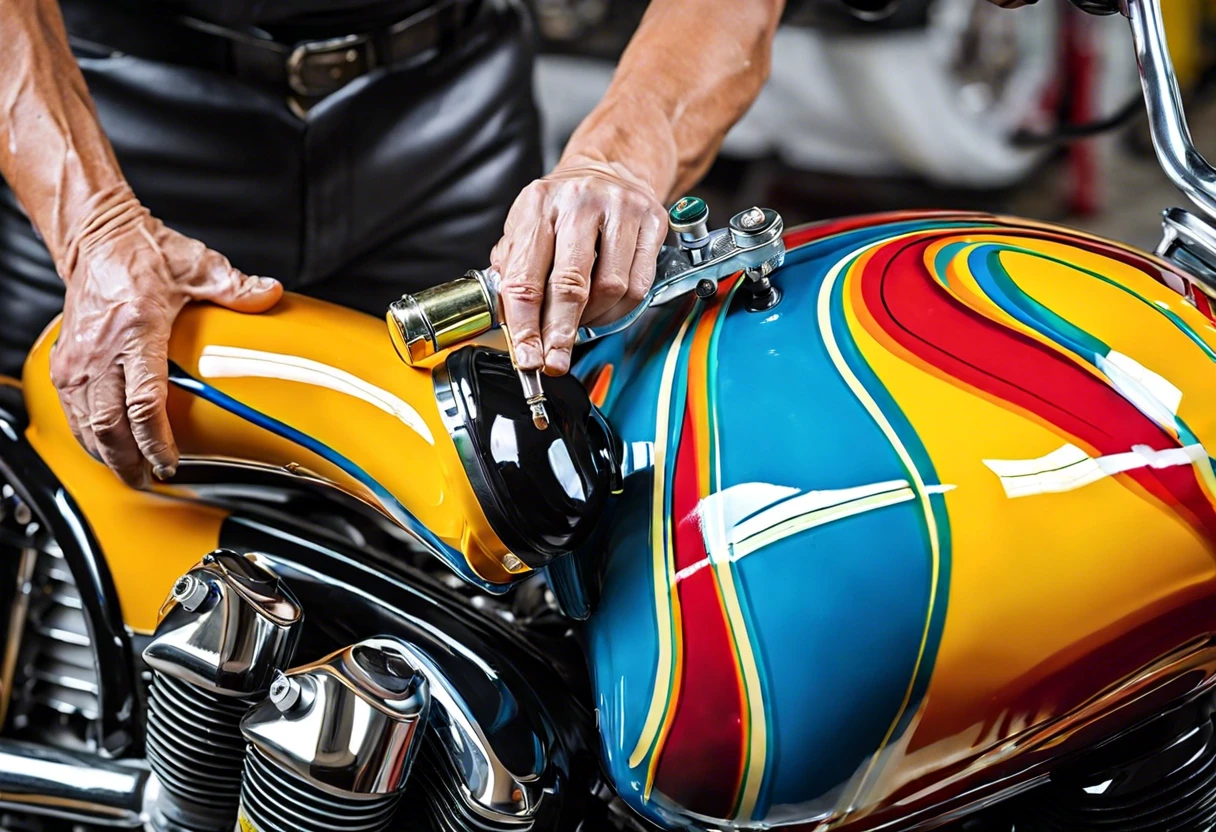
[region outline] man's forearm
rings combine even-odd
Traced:
[[[111,148],[99,124],[83,78],[70,50],[56,0],[0,0],[0,101],[0,171],[44,239],[63,277],[71,273],[76,255],[75,242],[89,224],[104,224],[116,218],[110,215],[133,210],[130,193]]]
[[[577,129],[567,146],[562,159],[587,158],[621,166],[648,183],[661,199],[667,199],[695,183],[710,165],[728,129],[749,107],[768,76],[772,40],[784,0],[653,0],[623,56],[605,98]]]

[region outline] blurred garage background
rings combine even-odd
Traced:
[[[757,202],[780,210],[789,224],[848,214],[902,208],[973,208],[1063,222],[1151,249],[1158,242],[1160,210],[1183,201],[1155,164],[1148,138],[1128,28],[1123,17],[1096,18],[1054,1],[1008,11],[974,0],[906,0],[894,15],[879,23],[859,23],[835,5],[794,2],[775,42],[772,76],[759,100],[728,137],[721,157],[699,190],[724,217]],[[555,162],[565,140],[606,89],[616,60],[645,10],[646,0],[535,0],[543,50],[536,77],[548,162]],[[1170,43],[1198,147],[1216,153],[1216,101],[1213,94],[1216,0],[1162,0]]]

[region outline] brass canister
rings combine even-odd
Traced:
[[[453,345],[473,338],[491,329],[495,323],[495,304],[489,276],[474,269],[461,278],[404,296],[390,305],[386,318],[394,346],[402,359],[412,365],[424,360]]]

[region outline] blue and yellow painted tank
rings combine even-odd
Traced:
[[[585,631],[607,770],[621,795],[640,813],[668,827],[873,829],[940,817],[1023,787],[1066,756],[1216,681],[1216,483],[1207,446],[1216,444],[1216,325],[1205,289],[1157,258],[1058,227],[975,214],[919,213],[853,219],[789,232],[785,265],[772,277],[783,298],[771,311],[749,312],[726,280],[715,299],[668,306],[644,325],[592,347],[576,369],[623,442],[632,471],[602,524],[599,544],[569,560],[594,590]],[[431,370],[400,364],[379,320],[292,296],[273,312],[253,318],[210,306],[188,309],[173,333],[172,428],[186,456],[226,457],[328,482],[423,536],[469,580],[498,589],[528,573],[492,533],[435,402]],[[93,524],[131,630],[149,631],[170,582],[217,541],[225,509],[202,504],[180,486],[130,492],[74,443],[46,369],[53,328],[32,353],[26,368],[27,436]]]
[[[1216,484],[1207,447],[1216,442],[1216,329],[1207,295],[1163,262],[1111,243],[1044,225],[973,215],[888,215],[791,232],[785,264],[774,279],[784,297],[770,312],[748,312],[727,285],[715,300],[673,309],[627,341],[599,344],[578,368],[627,447],[651,446],[652,466],[629,477],[609,526],[601,596],[587,628],[604,752],[615,783],[632,806],[661,824],[752,827],[796,823],[865,829],[973,803],[1031,777],[1078,741],[1143,717],[1153,703],[1211,683],[1216,605]]]

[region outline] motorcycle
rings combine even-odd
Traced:
[[[170,417],[183,459],[176,476],[145,491],[126,488],[74,441],[48,376],[54,323],[30,353],[23,381],[0,383],[0,590],[5,608],[1,671],[0,826],[19,829],[146,827],[160,832],[275,831],[764,829],[1199,830],[1216,824],[1216,480],[1207,446],[1216,430],[1216,231],[1202,217],[1173,208],[1156,255],[1045,223],[959,212],[902,212],[786,229],[776,212],[753,207],[711,232],[705,203],[685,197],[669,212],[676,243],[664,249],[648,301],[616,325],[579,331],[585,347],[570,377],[519,374],[503,349],[493,276],[481,271],[393,303],[386,322],[295,295],[256,318],[199,304],[182,313],[170,342]],[[1152,131],[1163,169],[1210,216],[1216,216],[1216,174],[1190,143],[1155,0],[1126,0]]]
[[[1028,177],[1052,153],[1062,98],[1079,121],[1101,114],[1137,111],[1138,81],[1120,21],[1093,17],[1060,6],[1042,5],[1011,15],[992,4],[958,0],[903,0],[889,19],[859,21],[837,4],[809,3],[798,5],[774,37],[771,75],[756,101],[723,140],[721,155],[740,162],[774,157],[793,169],[861,176],[918,176],[938,186],[969,188],[1008,187]],[[607,90],[618,58],[647,5],[643,0],[542,0],[536,2],[543,49],[537,60],[536,79],[546,160],[556,163],[568,138]]]

